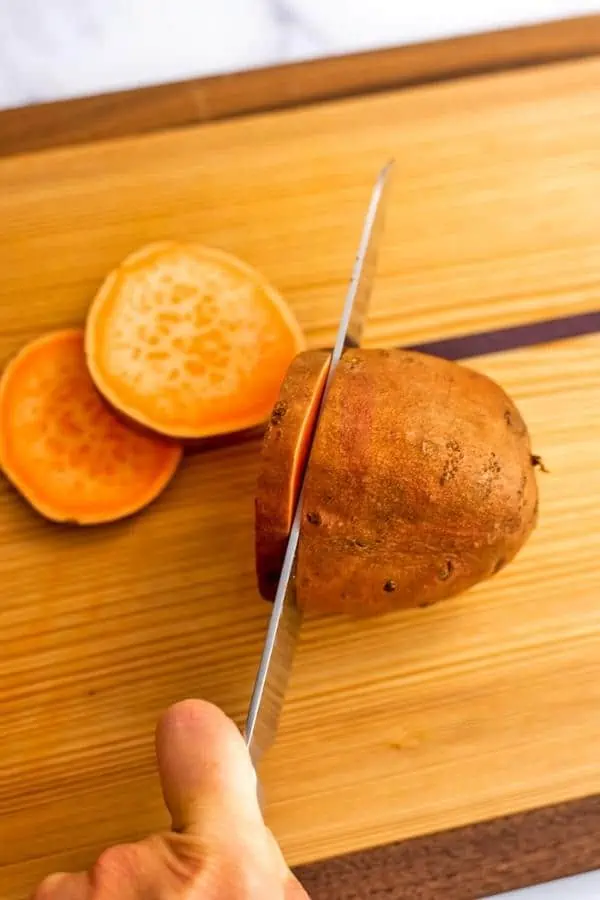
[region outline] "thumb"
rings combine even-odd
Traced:
[[[156,733],[156,750],[164,799],[172,818],[173,830],[198,836],[210,842],[230,839],[241,831],[265,830],[257,794],[257,778],[243,738],[234,723],[217,707],[200,700],[187,700],[170,707],[159,721]]]

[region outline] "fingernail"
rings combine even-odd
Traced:
[[[63,883],[68,874],[64,873],[55,873],[46,877],[43,883],[43,887],[48,888],[55,888],[59,886]]]
[[[72,874],[63,872],[50,875],[43,882],[35,896],[45,900],[83,900],[83,898],[88,896],[87,891],[87,876],[83,873]]]
[[[45,878],[39,887],[35,897],[39,897],[42,900],[60,900],[61,895],[57,893],[61,887],[64,887],[66,875],[65,873],[54,873]]]

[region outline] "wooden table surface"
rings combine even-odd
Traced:
[[[372,178],[383,158],[396,155],[398,173],[367,338],[370,346],[445,343],[429,349],[464,358],[502,383],[517,400],[551,473],[541,478],[541,524],[516,563],[495,579],[445,606],[363,622],[310,620],[306,625],[278,742],[264,769],[269,821],[314,898],[470,898],[599,865],[600,583],[597,499],[600,491],[600,346],[599,331],[600,60],[590,56],[599,21],[587,21],[586,57],[267,114],[179,128],[143,127],[156,133],[89,142],[21,155],[35,143],[32,111],[24,112],[24,145],[19,149],[15,115],[0,120],[8,123],[7,158],[0,162],[0,220],[7,224],[0,246],[0,357],[3,363],[24,341],[45,329],[80,322],[98,281],[119,258],[149,239],[195,237],[238,253],[260,267],[291,301],[314,347],[331,342]],[[0,893],[4,900],[23,900],[37,879],[53,868],[86,865],[107,842],[131,839],[164,822],[152,759],[152,725],[163,706],[192,692],[216,701],[240,722],[247,702],[269,609],[256,598],[252,556],[252,500],[258,442],[217,443],[190,458],[164,498],[132,522],[96,530],[56,529],[36,518],[4,483],[0,495],[0,570],[4,593],[0,616]]]

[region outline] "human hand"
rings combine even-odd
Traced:
[[[310,900],[289,870],[274,837],[264,824],[257,797],[256,776],[243,739],[235,725],[216,707],[202,701],[188,700],[171,707],[159,721],[156,733],[156,751],[164,799],[172,819],[172,830],[132,844],[112,847],[103,853],[88,873],[52,875],[36,891],[33,900]]]

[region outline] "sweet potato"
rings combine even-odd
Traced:
[[[156,432],[173,437],[194,439],[240,431],[267,421],[289,363],[304,346],[304,337],[289,307],[259,272],[230,254],[196,244],[165,242],[150,245],[129,256],[107,277],[91,305],[86,323],[85,346],[89,371],[100,393],[124,416]]]
[[[174,474],[182,456],[181,446],[167,439],[138,432],[117,419],[96,390],[85,365],[82,330],[66,330],[48,334],[26,345],[7,366],[0,383],[0,464],[6,476],[38,512],[53,521],[92,524],[116,520],[136,512],[157,497]]]
[[[399,608],[429,605],[452,596],[499,571],[517,554],[534,526],[537,515],[537,489],[528,431],[515,405],[496,383],[464,366],[414,352],[378,350],[346,351],[336,372],[316,433],[307,469],[297,569],[298,602],[306,610],[367,615]]]
[[[255,504],[256,534],[256,564],[260,593],[271,601],[274,597],[298,496],[300,479],[305,467],[306,455],[312,436],[315,420],[328,372],[330,355],[322,351],[307,351],[298,355],[289,368],[273,411],[264,437]]]

